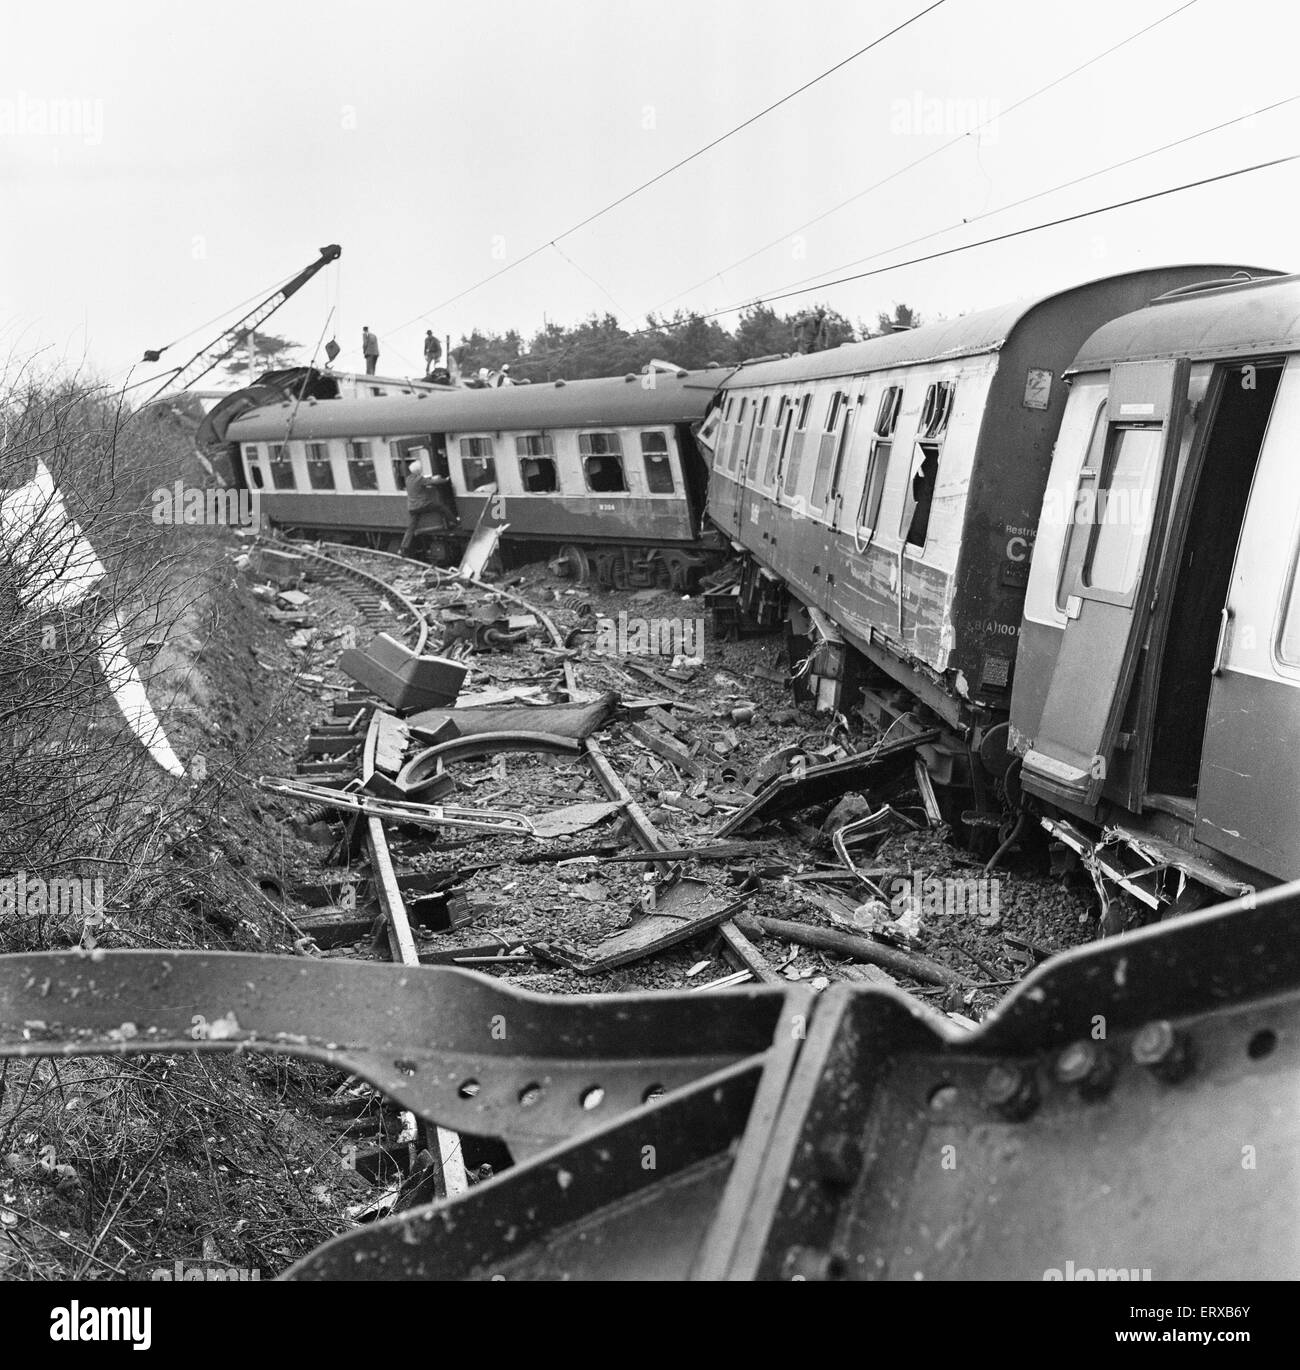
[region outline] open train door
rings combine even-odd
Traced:
[[[1168,508],[1188,384],[1189,365],[1185,358],[1114,365],[1105,413],[1100,414],[1080,477],[1065,548],[1061,591],[1068,619],[1052,671],[1037,739],[1024,759],[1024,788],[1046,799],[1091,808],[1098,803],[1118,736],[1150,612],[1159,538]]]

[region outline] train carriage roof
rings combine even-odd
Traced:
[[[1016,324],[1037,301],[1028,298],[949,320],[805,355],[795,355],[782,359],[744,364],[728,379],[727,388],[806,381],[974,355],[998,349]]]
[[[771,384],[787,384],[958,359],[1000,350],[1018,326],[1039,306],[1081,292],[1119,276],[1147,275],[1147,268],[1038,295],[898,333],[847,344],[822,352],[745,364],[736,370],[724,386],[731,389]],[[1218,279],[1240,268],[1210,264],[1187,269],[1204,271],[1206,280]],[[1266,269],[1249,268],[1252,274],[1271,275]]]
[[[631,426],[693,422],[704,418],[710,399],[731,371],[727,367],[688,372],[647,375],[522,385],[431,394],[424,398],[396,397],[311,402],[265,405],[235,419],[226,432],[230,441],[282,440],[287,436],[303,440],[442,432],[472,432]]]
[[[1069,371],[1076,373],[1104,369],[1117,362],[1179,357],[1202,360],[1253,355],[1300,348],[1300,275],[1260,275],[1264,278],[1207,284],[1204,288],[1173,291],[1141,309],[1116,318],[1095,331],[1083,345]]]

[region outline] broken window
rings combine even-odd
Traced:
[[[295,482],[291,459],[286,444],[268,444],[268,458],[273,487],[278,490],[291,490],[295,488]]]
[[[537,457],[519,459],[522,488],[528,493],[553,493],[559,488],[555,462],[552,458]]]
[[[332,467],[329,457],[327,444],[318,442],[306,443],[306,465],[309,484],[312,489],[333,490],[336,485]]]
[[[604,493],[621,492],[627,489],[621,457],[607,456],[588,457],[584,461],[584,469],[588,486],[593,492]]]
[[[618,432],[592,432],[579,434],[579,446],[582,457],[585,477],[589,489],[598,493],[625,492],[627,488],[622,459],[621,441]]]
[[[908,486],[905,496],[899,531],[907,544],[924,547],[928,534],[928,525],[935,490],[943,439],[951,412],[955,386],[954,381],[940,381],[929,385],[921,415]]]
[[[553,440],[549,434],[517,435],[515,441],[522,486],[527,493],[551,493],[558,490],[558,478],[554,456]]]
[[[378,489],[378,478],[369,441],[347,441],[347,464],[351,489],[355,491],[373,491]]]
[[[640,436],[648,492],[652,494],[674,494],[675,487],[666,434],[660,431],[643,432]]]

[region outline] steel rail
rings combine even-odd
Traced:
[[[423,612],[411,599],[377,576],[319,550],[319,546],[293,540],[263,536],[258,541],[276,548],[291,549],[297,554],[311,557],[324,564],[343,578],[361,582],[384,597],[394,602],[401,612],[411,620],[411,626],[406,629],[407,634],[414,632],[416,639],[411,650],[421,655],[427,646],[430,626]],[[347,548],[342,544],[321,544],[370,555],[386,556],[390,554],[359,548]],[[414,566],[422,563],[408,563]]]
[[[419,967],[419,954],[395,871],[382,818],[372,815],[366,815],[366,841],[375,888],[387,931],[392,961],[406,966]],[[437,1189],[441,1197],[452,1198],[469,1189],[459,1135],[455,1132],[435,1123],[433,1130],[434,1152],[438,1175]],[[379,728],[379,715],[376,710],[371,716],[363,752],[363,779],[369,778],[365,772],[373,771]],[[418,1137],[420,1125],[414,1114],[408,1110],[402,1113],[402,1136]]]

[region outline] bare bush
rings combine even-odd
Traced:
[[[131,730],[111,694],[109,677],[130,659],[138,663],[203,616],[204,567],[212,562],[202,529],[170,527],[153,521],[153,491],[171,486],[190,447],[187,431],[174,419],[151,410],[133,416],[115,397],[76,378],[39,378],[21,373],[0,388],[4,427],[0,456],[0,873],[100,875],[119,887],[137,864],[150,834],[140,815],[140,798],[156,791],[163,805],[189,802],[186,789],[170,783]],[[5,929],[10,947],[50,945],[51,928]],[[175,683],[169,696],[150,700],[164,727],[175,703]]]

